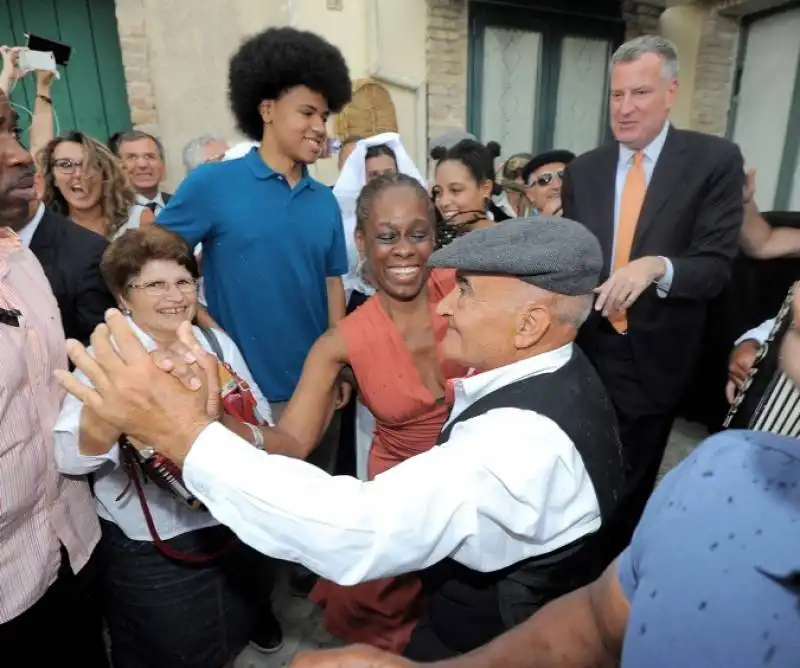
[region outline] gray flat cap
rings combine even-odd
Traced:
[[[472,134],[462,129],[455,129],[439,135],[431,139],[429,143],[429,151],[430,151],[437,147],[442,147],[448,150],[461,141],[466,139],[477,140],[477,138]]]
[[[505,221],[486,228],[473,230],[432,254],[428,262],[429,267],[451,268],[464,271],[512,276],[547,291],[570,296],[586,295],[596,288],[603,263],[601,248],[597,238],[583,225],[565,218],[544,216],[535,218],[518,218]]]

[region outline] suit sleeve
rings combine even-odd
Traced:
[[[727,150],[721,151],[719,159],[709,176],[706,192],[698,207],[692,241],[688,249],[679,256],[669,258],[673,266],[674,274],[668,298],[706,300],[716,297],[730,279],[733,262],[738,252],[738,242],[744,215],[744,207],[742,190],[744,176],[743,159],[740,150],[734,144],[729,144]]]
[[[99,266],[104,252],[107,246],[106,242],[98,237],[97,242],[86,248],[85,252],[78,255],[81,259],[81,269],[77,278],[77,290],[75,296],[75,320],[79,330],[76,334],[84,344],[88,343],[89,338],[97,325],[103,322],[105,313],[109,308],[113,308],[116,304],[100,272]]]
[[[571,166],[567,165],[562,183],[561,198],[562,196],[562,214],[564,218],[580,222],[577,218],[577,213],[575,205],[573,185],[573,174]]]

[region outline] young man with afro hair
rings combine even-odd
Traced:
[[[204,283],[209,313],[239,346],[259,388],[269,401],[276,421],[298,384],[305,358],[317,338],[346,313],[341,276],[349,271],[340,209],[330,188],[310,177],[307,166],[319,158],[327,142],[326,122],[330,113],[339,111],[351,98],[352,86],[347,65],[339,50],[316,34],[285,27],[268,29],[246,40],[231,59],[229,69],[229,103],[239,129],[248,138],[260,144],[242,158],[200,166],[185,178],[167,207],[159,214],[156,222],[186,239],[193,246],[202,242]],[[336,420],[309,460],[330,471],[335,463],[337,436]],[[261,648],[275,650],[281,642],[278,628],[274,637],[255,642]]]

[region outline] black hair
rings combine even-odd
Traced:
[[[117,133],[109,140],[109,149],[119,157],[121,145],[126,142],[137,141],[143,139],[148,139],[154,142],[157,148],[160,157],[163,161],[165,158],[165,152],[162,142],[155,136],[149,133],[138,130],[130,130]]]
[[[380,156],[387,156],[391,158],[397,166],[397,159],[394,151],[387,145],[382,144],[368,147],[365,154],[365,161]]]
[[[447,161],[457,161],[464,165],[478,184],[488,180],[493,183],[492,195],[500,194],[500,187],[495,181],[494,160],[501,154],[501,146],[496,142],[490,142],[485,145],[473,139],[464,139],[448,149],[442,146],[434,147],[430,154],[431,158],[437,162],[436,167]]]
[[[408,188],[425,203],[426,213],[432,227],[434,227],[436,217],[434,205],[426,189],[414,178],[405,174],[397,173],[395,174],[384,174],[367,183],[361,191],[356,203],[356,228],[363,233],[366,226],[366,222],[370,215],[376,198],[387,190],[394,188]]]
[[[351,100],[352,86],[347,65],[339,49],[316,34],[287,27],[267,29],[245,41],[229,62],[229,102],[238,127],[243,134],[254,141],[262,140],[264,124],[258,106],[265,100],[276,100],[292,88],[303,85],[324,97],[330,110],[335,113]]]

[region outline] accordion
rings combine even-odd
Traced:
[[[725,429],[742,429],[760,431],[791,437],[800,437],[800,391],[795,383],[784,374],[780,367],[780,355],[781,345],[786,334],[793,325],[793,304],[800,281],[793,285],[782,305],[769,336],[761,347],[751,370],[733,402],[723,423]]]

